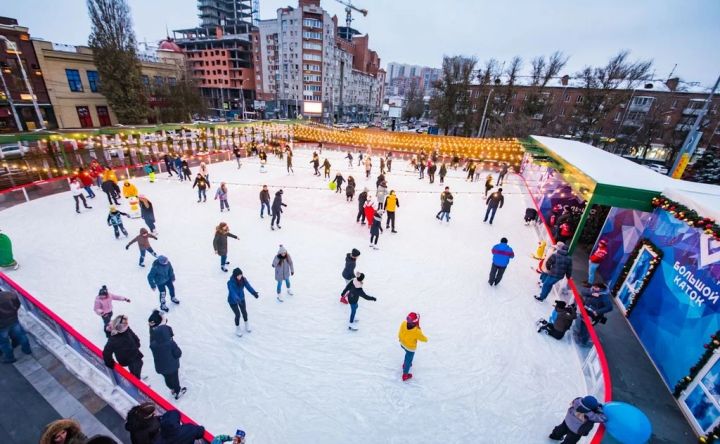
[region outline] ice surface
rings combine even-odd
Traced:
[[[506,200],[493,225],[482,224],[484,172],[480,183],[464,183],[462,171],[451,171],[446,181],[456,197],[449,225],[435,220],[442,186],[418,180],[398,158],[386,180],[398,194],[397,235],[386,230],[380,237],[378,251],[369,249],[369,229],[354,222],[358,205],[329,190],[326,180],[312,176],[309,151],[296,149],[294,175],[286,174],[284,161],[271,156],[266,173],[260,173],[256,159],[246,159],[239,171],[234,162],[209,165],[212,186],[207,203],[199,203],[189,184],[161,174],[154,185],[143,178],[133,181],[154,204],[160,239],[151,245],[171,260],[177,276],[176,286],[181,305],[170,304],[169,323],[182,350],[180,377],[189,392],[175,404],[214,433],[228,433],[243,427],[252,443],[406,443],[409,439],[453,443],[542,443],[553,426],[560,422],[571,399],[586,394],[578,357],[567,340],[559,342],[535,332],[534,321],[549,314],[551,303],[540,304],[531,297],[537,293],[535,263],[530,257],[538,242],[534,230],[523,225],[525,202],[518,178],[510,176],[505,185]],[[95,208],[76,215],[69,191],[2,211],[3,230],[11,236],[20,268],[10,276],[102,349],[105,341],[100,318],[92,311],[94,298],[101,285],[132,299],[132,303],[114,302],[115,314],[129,314],[131,327],[141,337],[145,366],[154,390],[170,398],[161,376],[155,373],[148,343],[147,318],[159,299],[146,282],[147,268],[138,268],[136,244],[125,250],[126,239],[116,240],[106,222],[108,204],[103,193],[89,203]],[[238,265],[261,295],[246,302],[253,331],[239,339],[234,333],[233,315],[226,302],[228,274],[222,272],[212,246],[214,227],[223,220],[240,239],[229,239],[230,270]],[[347,331],[349,307],[339,303],[345,254],[355,247],[362,252],[356,269],[365,273],[365,290],[379,301],[359,301],[359,332]],[[419,343],[410,382],[400,381],[403,355],[396,336],[399,325],[409,311],[419,311],[429,343]],[[271,262],[281,242],[294,259],[293,295],[282,304],[275,301],[275,282]],[[261,184],[268,184],[272,194],[282,186],[287,207],[282,216],[282,230],[270,231],[268,217],[260,220],[258,196]],[[499,288],[487,286],[491,247],[506,235],[516,253]],[[357,179],[357,195],[365,185],[374,192],[378,161],[369,180],[358,166],[349,169],[343,153],[324,151],[334,168]],[[214,193],[219,180],[228,182],[231,213],[220,213]],[[141,219],[124,220],[131,237],[144,225]]]

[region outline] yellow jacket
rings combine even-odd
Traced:
[[[417,341],[427,342],[429,340],[424,335],[421,330],[419,325],[412,329],[407,329],[407,321],[402,321],[398,334],[399,339],[402,346],[407,350],[411,351],[415,351],[417,346]]]
[[[106,169],[103,173],[103,181],[111,180],[117,184],[118,183],[118,179],[115,173],[112,169]]]
[[[137,197],[138,195],[138,191],[135,185],[134,185],[127,180],[126,180],[122,188],[123,197],[128,198],[133,197]]]
[[[390,211],[392,212],[396,211],[397,205],[397,197],[395,194],[391,194],[387,196],[386,201],[386,211]]]

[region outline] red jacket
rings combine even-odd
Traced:
[[[368,205],[364,207],[364,211],[365,217],[369,226],[371,227],[372,225],[375,212],[374,206],[372,205]]]
[[[86,172],[88,171],[83,171],[82,173],[78,174],[78,177],[84,187],[93,185],[93,178],[90,173]]]
[[[603,245],[599,245],[597,249],[595,251],[590,257],[590,262],[595,263],[599,263],[603,261],[607,255],[608,253],[607,248]]]

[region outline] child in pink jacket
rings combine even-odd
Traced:
[[[103,285],[98,294],[95,300],[94,307],[94,311],[101,316],[103,322],[104,330],[106,337],[110,337],[109,324],[113,316],[113,312],[112,301],[115,300],[131,302],[129,298],[124,297],[109,293],[106,285]]]

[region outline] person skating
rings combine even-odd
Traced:
[[[153,310],[148,320],[150,331],[150,347],[153,357],[155,369],[157,373],[163,376],[166,385],[171,391],[172,396],[177,400],[186,392],[187,388],[180,385],[179,376],[180,359],[182,355],[182,351],[174,340],[174,334],[172,328],[167,325],[167,320],[160,310]]]
[[[569,279],[572,275],[572,259],[568,254],[568,248],[563,242],[559,242],[555,245],[556,251],[544,262],[548,272],[541,275],[542,287],[540,295],[533,297],[539,301],[544,301],[549,294],[553,286],[564,277]]]
[[[227,301],[235,316],[234,321],[236,328],[236,336],[242,336],[243,332],[239,324],[241,313],[244,322],[245,330],[251,332],[248,320],[248,315],[246,310],[245,293],[245,288],[257,299],[260,293],[255,290],[244,276],[241,268],[234,268],[231,278],[227,281],[228,295]]]
[[[372,162],[370,157],[368,155],[365,159],[364,163],[366,175],[366,179],[370,177],[370,175],[372,167]]]
[[[92,207],[88,206],[87,202],[83,193],[83,188],[80,183],[76,178],[72,178],[70,182],[71,191],[75,202],[76,212],[80,214],[80,201],[82,201],[84,208],[88,209],[92,209]]]
[[[320,164],[319,155],[315,152],[313,152],[312,158],[310,162],[313,166],[314,170],[314,175],[316,176],[320,176],[319,168]]]
[[[421,158],[418,163],[418,167],[419,175],[418,179],[422,180],[423,178],[424,180],[424,173],[427,166],[421,155]]]
[[[0,291],[0,348],[2,363],[12,363],[16,361],[13,349],[13,343],[19,343],[24,354],[31,354],[31,349],[27,334],[19,321],[18,312],[21,306],[20,300],[15,292],[11,291]]]
[[[363,161],[363,155],[362,151],[359,150],[358,153],[358,161],[357,166],[360,166]]]
[[[595,281],[595,275],[600,265],[605,259],[608,255],[607,242],[605,239],[601,239],[598,243],[598,245],[594,252],[591,255],[588,262],[588,279],[583,283],[585,287],[590,287]]]
[[[456,171],[460,163],[460,158],[457,153],[453,153],[453,155],[451,161],[451,167]]]
[[[504,182],[504,179],[508,171],[509,167],[507,163],[503,163],[497,179],[496,186],[502,186]]]
[[[153,205],[147,197],[143,195],[139,195],[139,204],[141,215],[141,217],[148,227],[153,234],[157,234],[155,222],[155,218]]]
[[[227,240],[228,236],[237,240],[237,236],[229,232],[229,227],[227,223],[221,222],[216,228],[213,243],[213,247],[216,255],[220,256],[221,269],[224,273],[228,271],[225,265],[228,264],[227,259],[228,249]]]
[[[353,248],[351,252],[346,254],[345,261],[345,265],[343,270],[341,274],[345,281],[346,285],[354,278],[355,274],[355,268],[357,263],[357,259],[361,254],[359,250]],[[347,304],[349,302],[344,294],[340,298],[340,302]]]
[[[453,204],[453,197],[447,185],[440,197],[441,201],[441,210],[437,213],[436,218],[442,222],[443,216],[446,220],[448,223],[450,219],[450,211]]]
[[[470,181],[470,182],[474,181],[474,177],[476,168],[474,161],[470,160],[467,165],[467,173],[466,181]]]
[[[393,157],[392,159],[392,152],[388,152],[387,157],[387,170],[389,174],[391,171]]]
[[[565,301],[557,300],[554,306],[554,313],[552,322],[542,319],[538,323],[538,333],[543,332],[552,337],[558,340],[562,339],[564,335],[570,328],[577,315],[574,303],[568,306]]]
[[[58,419],[46,425],[39,440],[39,444],[85,444],[89,438],[82,431],[80,423],[73,419],[68,418],[66,419]]]
[[[377,244],[379,237],[380,233],[383,232],[382,223],[382,218],[385,210],[380,209],[376,211],[373,217],[373,222],[370,229],[370,247],[376,250],[378,249]]]
[[[379,163],[380,174],[383,175],[385,174],[385,160],[381,155],[380,157],[380,165]]]
[[[150,444],[154,443],[160,432],[160,424],[159,417],[156,413],[156,405],[152,402],[148,401],[135,406],[130,409],[126,417],[125,430],[129,431],[131,444]]]
[[[355,318],[358,307],[359,297],[370,301],[374,301],[378,300],[374,297],[366,294],[363,289],[363,282],[365,278],[365,274],[357,272],[352,280],[348,282],[341,293],[341,296],[345,296],[350,307],[350,318],[348,326],[348,330],[358,330],[356,323],[358,322]]]
[[[110,324],[110,335],[106,344],[103,350],[103,358],[106,366],[112,369],[115,364],[114,356],[118,364],[127,368],[136,378],[141,379],[141,372],[143,365],[143,355],[140,349],[140,341],[138,337],[129,326],[128,321],[128,317],[124,315],[119,315],[112,320]]]
[[[358,196],[358,213],[356,218],[356,222],[362,222],[360,223],[365,226],[366,220],[364,208],[365,204],[367,201],[369,189],[365,186],[363,190]]]
[[[445,163],[446,162],[443,162],[440,167],[439,172],[439,182],[440,184],[444,184],[444,179],[447,174],[447,167]]]
[[[337,171],[334,181],[336,185],[336,189],[335,192],[338,193],[342,193],[342,185],[345,181],[345,180],[341,173]]]
[[[281,215],[283,212],[282,207],[288,206],[284,203],[282,201],[283,190],[281,189],[275,193],[275,195],[272,205],[271,230],[275,230],[274,225],[277,224],[277,228],[281,229],[280,223]]]
[[[214,200],[220,200],[220,209],[221,213],[224,209],[230,210],[228,202],[228,190],[227,186],[225,182],[221,182],[221,183],[216,192]]]
[[[150,233],[144,228],[140,228],[139,235],[132,239],[126,246],[127,251],[131,245],[136,242],[138,243],[139,251],[140,252],[139,265],[140,267],[144,267],[144,261],[146,252],[150,253],[153,257],[158,258],[156,253],[151,246],[149,239],[151,238],[157,240],[157,237]]]
[[[245,438],[246,434],[243,430],[237,429],[234,436],[226,435],[216,435],[213,440],[210,444],[223,444],[227,442],[231,442],[231,444],[246,444]]]
[[[114,182],[109,176],[108,179],[104,180],[101,186],[102,191],[107,195],[108,201],[110,205],[114,204],[116,205],[120,205],[120,202],[118,201],[120,194],[120,189],[115,181]]]
[[[209,171],[207,166],[205,162],[201,162],[199,168],[199,174],[201,174],[209,184],[210,183],[209,178]]]
[[[174,159],[173,161],[175,169],[178,173],[177,175],[180,182],[184,182],[183,163],[182,157],[178,154],[177,154]]]
[[[191,171],[188,163],[186,159],[182,159],[182,172],[184,180],[188,181],[192,180],[191,175]]]
[[[198,440],[202,439],[205,433],[205,427],[191,424],[182,424],[180,412],[176,410],[170,410],[161,416],[160,421],[160,436],[153,444],[193,444]]]
[[[410,372],[417,346],[417,341],[427,342],[428,338],[423,333],[420,327],[420,316],[412,311],[401,324],[398,334],[401,347],[405,351],[405,355],[402,370],[403,370],[402,379],[404,382],[410,379],[414,376]]]
[[[233,144],[233,148],[232,150],[235,157],[236,158],[237,168],[240,169],[242,165],[241,161],[242,153],[240,149],[237,145]]]
[[[372,199],[369,195],[364,204],[363,210],[365,219],[369,227],[372,228],[375,212],[375,205]]]
[[[385,178],[384,174],[381,174],[377,176],[376,183],[376,190],[378,189],[385,180]]]
[[[147,162],[144,166],[143,168],[144,172],[148,175],[150,183],[154,183],[156,177],[155,173],[155,169],[151,162]]]
[[[264,218],[264,209],[267,208],[268,215],[270,216],[272,215],[270,205],[270,194],[267,185],[263,185],[262,189],[259,195],[259,197],[261,204],[261,210],[260,214],[261,218]]]
[[[210,186],[209,182],[205,176],[200,173],[197,173],[195,180],[192,187],[195,188],[197,185],[198,191],[198,203],[202,201],[205,202],[207,196],[206,191]]]
[[[4,233],[0,229],[0,268],[7,269],[17,270],[19,267],[19,263],[14,259],[11,239]]]
[[[328,159],[326,157],[322,165],[324,169],[324,178],[326,179],[330,178],[330,171],[331,165]]]
[[[294,174],[293,163],[292,164],[293,155],[293,151],[288,147],[286,151],[287,157],[286,161],[287,173],[290,174]]]
[[[429,183],[433,185],[435,178],[435,173],[437,169],[437,165],[436,164],[431,162],[432,161],[428,161],[428,169]]]
[[[379,210],[384,208],[385,200],[388,194],[387,184],[383,179],[378,185],[376,193],[376,197]]]
[[[346,201],[349,202],[353,201],[353,199],[355,192],[355,181],[353,177],[349,175],[348,180],[348,182],[346,188]]]
[[[82,186],[87,193],[87,198],[94,198],[95,194],[92,188],[94,181],[93,175],[90,171],[86,171],[82,166],[78,171],[77,176],[82,185]]]
[[[396,195],[394,190],[391,190],[389,195],[385,199],[384,207],[387,214],[387,218],[386,229],[392,227],[391,233],[398,233],[395,229],[395,213],[399,205],[399,200]]]
[[[498,244],[492,247],[492,264],[489,279],[489,284],[492,286],[497,286],[500,282],[507,266],[508,266],[510,259],[514,258],[514,251],[508,244],[507,238],[503,237]]]
[[[167,173],[168,171],[169,177],[172,177],[172,173],[174,170],[177,175],[177,171],[175,171],[173,162],[169,154],[165,153],[163,157],[163,160],[166,167],[166,168]]]
[[[490,216],[489,224],[492,224],[495,216],[495,214],[498,208],[502,208],[504,204],[504,197],[502,193],[503,189],[499,188],[496,192],[492,193],[486,200],[487,207],[484,219],[484,222],[488,222],[488,216]]]
[[[486,179],[485,186],[485,198],[487,199],[489,191],[494,187],[493,183],[493,179],[492,175],[489,174]]]
[[[276,288],[277,298],[278,302],[284,302],[281,293],[282,283],[285,282],[287,295],[293,296],[293,293],[291,289],[290,276],[294,275],[294,267],[292,259],[285,247],[281,244],[277,253],[273,260],[272,265],[275,272],[275,277],[277,284]]]
[[[106,285],[103,285],[96,296],[94,303],[94,312],[101,317],[103,324],[103,330],[108,338],[110,335],[110,327],[109,327],[113,314],[113,300],[128,302],[128,303],[132,301],[128,298],[110,293],[109,293]]]
[[[98,161],[97,159],[93,159],[89,165],[89,172],[91,176],[95,181],[96,187],[101,187],[102,181],[103,181],[102,176],[105,169]]]
[[[570,404],[563,422],[554,428],[549,436],[550,439],[558,441],[562,440],[562,444],[575,444],[584,436],[589,435],[593,428],[595,423],[603,423],[607,421],[607,417],[603,412],[603,407],[594,396],[586,396],[582,398],[577,397]]]
[[[122,222],[121,217],[124,216],[129,218],[129,215],[125,213],[120,211],[113,205],[111,205],[107,219],[108,226],[112,226],[114,231],[115,238],[118,239],[121,231],[125,237],[129,236]]]
[[[149,285],[153,291],[158,287],[160,306],[161,310],[167,312],[169,309],[166,304],[166,289],[168,290],[173,303],[178,304],[181,302],[176,298],[174,285],[175,277],[172,265],[166,256],[161,255],[154,261],[147,277]]]
[[[136,197],[139,195],[137,187],[128,180],[125,180],[123,183],[122,192],[122,196],[127,199],[128,199],[132,197]]]

